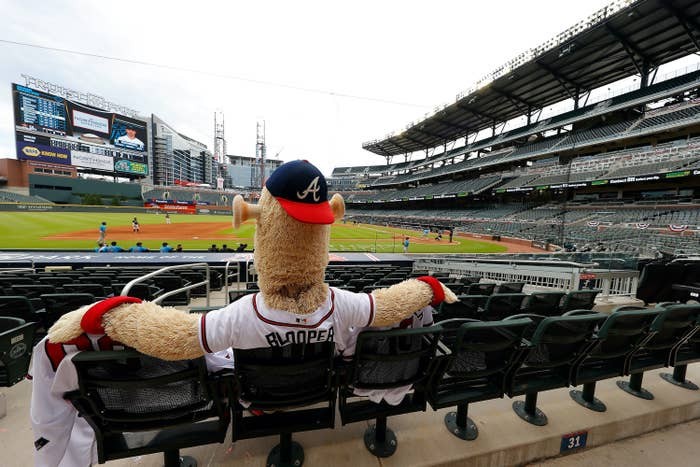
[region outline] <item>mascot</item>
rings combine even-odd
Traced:
[[[233,224],[236,229],[247,219],[256,219],[254,262],[258,275],[259,294],[248,295],[222,309],[199,315],[136,300],[127,304],[119,297],[66,314],[50,329],[49,340],[54,343],[67,342],[86,332],[96,334],[104,332],[112,339],[146,354],[166,360],[190,359],[229,348],[253,348],[284,345],[295,342],[316,342],[332,340],[341,346],[346,344],[350,327],[385,326],[396,323],[429,305],[438,305],[442,300],[452,303],[458,298],[441,283],[430,276],[407,280],[384,289],[378,289],[369,294],[355,293],[329,287],[324,281],[329,252],[330,224],[344,216],[344,201],[338,193],[328,202],[326,181],[318,169],[307,161],[298,160],[281,165],[269,178],[263,190],[258,205],[249,205],[238,195],[233,202]]]
[[[344,200],[337,193],[328,201],[326,181],[318,169],[307,161],[298,160],[281,165],[268,179],[257,205],[248,204],[239,195],[233,201],[233,224],[235,229],[248,219],[256,219],[254,260],[260,292],[246,296],[221,309],[201,315],[161,306],[129,297],[113,297],[69,313],[60,318],[49,331],[48,336],[35,349],[32,421],[36,439],[37,465],[85,465],[95,456],[94,437],[89,426],[60,397],[76,380],[68,367],[68,379],[61,376],[62,368],[71,366],[65,356],[79,350],[98,350],[104,347],[94,345],[81,347],[75,343],[103,342],[104,334],[113,345],[131,347],[143,353],[165,360],[180,360],[206,356],[208,365],[217,364],[216,359],[234,348],[245,349],[288,345],[292,343],[333,342],[338,354],[346,356],[353,351],[357,329],[393,325],[429,306],[458,300],[453,293],[433,277],[412,279],[369,293],[355,293],[330,287],[324,281],[329,258],[330,224],[344,216]],[[226,366],[227,359],[225,355],[220,366]]]

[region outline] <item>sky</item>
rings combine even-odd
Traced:
[[[425,1],[402,0],[338,2],[318,1],[269,1],[241,2],[205,1],[131,1],[108,2],[77,0],[0,0],[0,157],[15,157],[11,82],[23,84],[22,73],[78,90],[95,94],[148,115],[154,113],[185,135],[203,142],[213,151],[214,111],[224,111],[228,154],[255,156],[256,121],[265,121],[268,158],[278,155],[281,160],[308,159],[328,175],[334,167],[384,163],[385,159],[362,149],[362,142],[382,138],[416,120],[436,106],[454,101],[457,94],[516,55],[542,43],[610,2],[606,0],[563,1],[559,0]],[[19,42],[129,60],[124,62],[2,42]]]

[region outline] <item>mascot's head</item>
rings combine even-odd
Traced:
[[[257,219],[254,258],[261,292],[268,306],[298,313],[311,313],[326,299],[327,289],[324,283],[324,274],[328,261],[330,234],[330,224],[344,216],[344,199],[336,193],[329,202],[326,180],[317,168],[306,160],[296,160],[282,165],[268,178],[262,191],[258,206],[246,203],[239,194],[233,201],[233,225],[235,230],[247,219]]]

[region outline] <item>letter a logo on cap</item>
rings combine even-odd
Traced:
[[[296,195],[298,199],[302,200],[306,198],[310,194],[312,194],[313,201],[318,202],[320,199],[318,192],[321,190],[318,184],[319,178],[317,175],[312,181],[306,189],[302,193],[297,192]]]

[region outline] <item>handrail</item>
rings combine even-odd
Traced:
[[[195,263],[167,266],[145,275],[134,279],[125,285],[120,294],[121,295],[127,295],[131,289],[135,284],[140,283],[150,278],[165,272],[177,269],[200,267],[205,267],[206,271],[206,277],[205,281],[188,285],[183,287],[163,294],[152,301],[157,304],[166,298],[181,292],[195,288],[206,284],[206,306],[210,306],[210,267],[208,263],[203,262],[201,263]]]
[[[9,274],[19,272],[25,272],[29,271],[31,272],[35,272],[35,268],[9,268],[5,269],[0,269],[0,274]]]
[[[224,270],[224,287],[225,303],[227,306],[230,302],[229,291],[229,273],[228,275],[229,267],[230,263],[231,265],[231,260],[227,260]],[[240,265],[238,261],[234,261],[236,264],[237,286],[237,289],[240,289]]]

